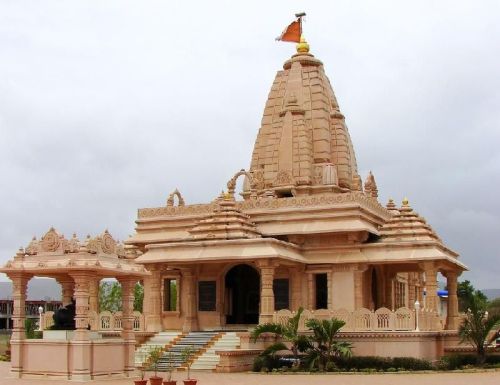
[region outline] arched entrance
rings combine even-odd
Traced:
[[[257,270],[246,264],[241,264],[233,267],[226,273],[225,280],[225,304],[226,324],[257,324],[259,317],[260,291],[260,276]]]

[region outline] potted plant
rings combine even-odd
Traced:
[[[149,378],[150,384],[153,385],[162,385],[163,378],[158,376],[157,374],[158,364],[161,359],[163,355],[163,349],[160,347],[154,347],[149,351],[148,356],[148,362],[153,368],[154,372],[154,376]]]
[[[186,364],[187,368],[187,378],[188,379],[184,380],[183,379],[184,385],[196,385],[197,381],[196,379],[191,379],[190,376],[190,371],[191,363],[192,365],[191,359],[195,351],[194,347],[190,346],[186,346],[182,351],[182,356],[183,360]]]
[[[168,352],[166,358],[167,356],[167,364],[168,362],[167,371],[168,375],[166,380],[163,381],[163,385],[176,385],[176,380],[172,380],[173,363],[172,360],[172,353],[170,352]]]
[[[148,380],[144,379],[145,375],[145,370],[144,366],[141,366],[138,368],[140,373],[141,379],[139,380],[134,380],[134,384],[137,385],[146,385]]]

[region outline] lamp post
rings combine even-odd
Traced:
[[[42,321],[43,316],[43,312],[44,308],[41,306],[38,307],[39,319],[39,326],[38,330],[41,331],[43,330]]]
[[[418,300],[419,299],[417,299],[414,304],[415,312],[416,327],[415,330],[417,333],[419,330],[419,316],[420,304]]]

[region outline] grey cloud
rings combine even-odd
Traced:
[[[276,71],[294,51],[293,45],[275,43],[273,39],[305,3],[288,1],[239,3],[226,1],[198,2],[171,1],[31,2],[16,1],[0,3],[0,174],[3,182],[0,191],[0,263],[13,255],[19,246],[26,245],[33,234],[42,235],[51,224],[68,235],[75,231],[82,237],[108,229],[121,240],[133,231],[136,208],[163,205],[168,193],[178,186],[190,203],[212,200],[236,170],[248,166],[263,107]],[[314,54],[323,61],[349,126],[363,178],[372,169],[377,180],[383,204],[390,196],[399,201],[405,196],[472,269],[464,275],[480,287],[498,287],[499,268],[496,235],[499,229],[500,205],[497,198],[500,179],[499,151],[500,89],[498,2],[424,1],[414,4],[396,1],[349,1],[307,2],[305,32]]]

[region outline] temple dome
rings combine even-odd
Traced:
[[[426,220],[413,210],[409,204],[408,200],[404,198],[402,205],[399,209],[396,209],[394,203],[390,201],[388,209],[394,214],[380,229],[380,235],[383,242],[419,241],[441,241],[430,225],[427,224]]]
[[[219,240],[260,238],[261,236],[255,225],[251,220],[249,216],[243,213],[236,205],[234,198],[231,194],[222,194],[215,202],[215,207],[213,211],[209,213],[196,223],[196,225],[189,231],[193,240]]]
[[[252,186],[260,194],[266,191],[287,192],[297,195],[319,193],[327,191],[344,191],[361,190],[361,181],[357,171],[356,159],[349,133],[329,80],[324,71],[323,63],[308,52],[309,47],[305,41],[297,45],[297,53],[284,63],[283,70],[277,72],[266,103],[260,128],[254,147],[250,169]]]

